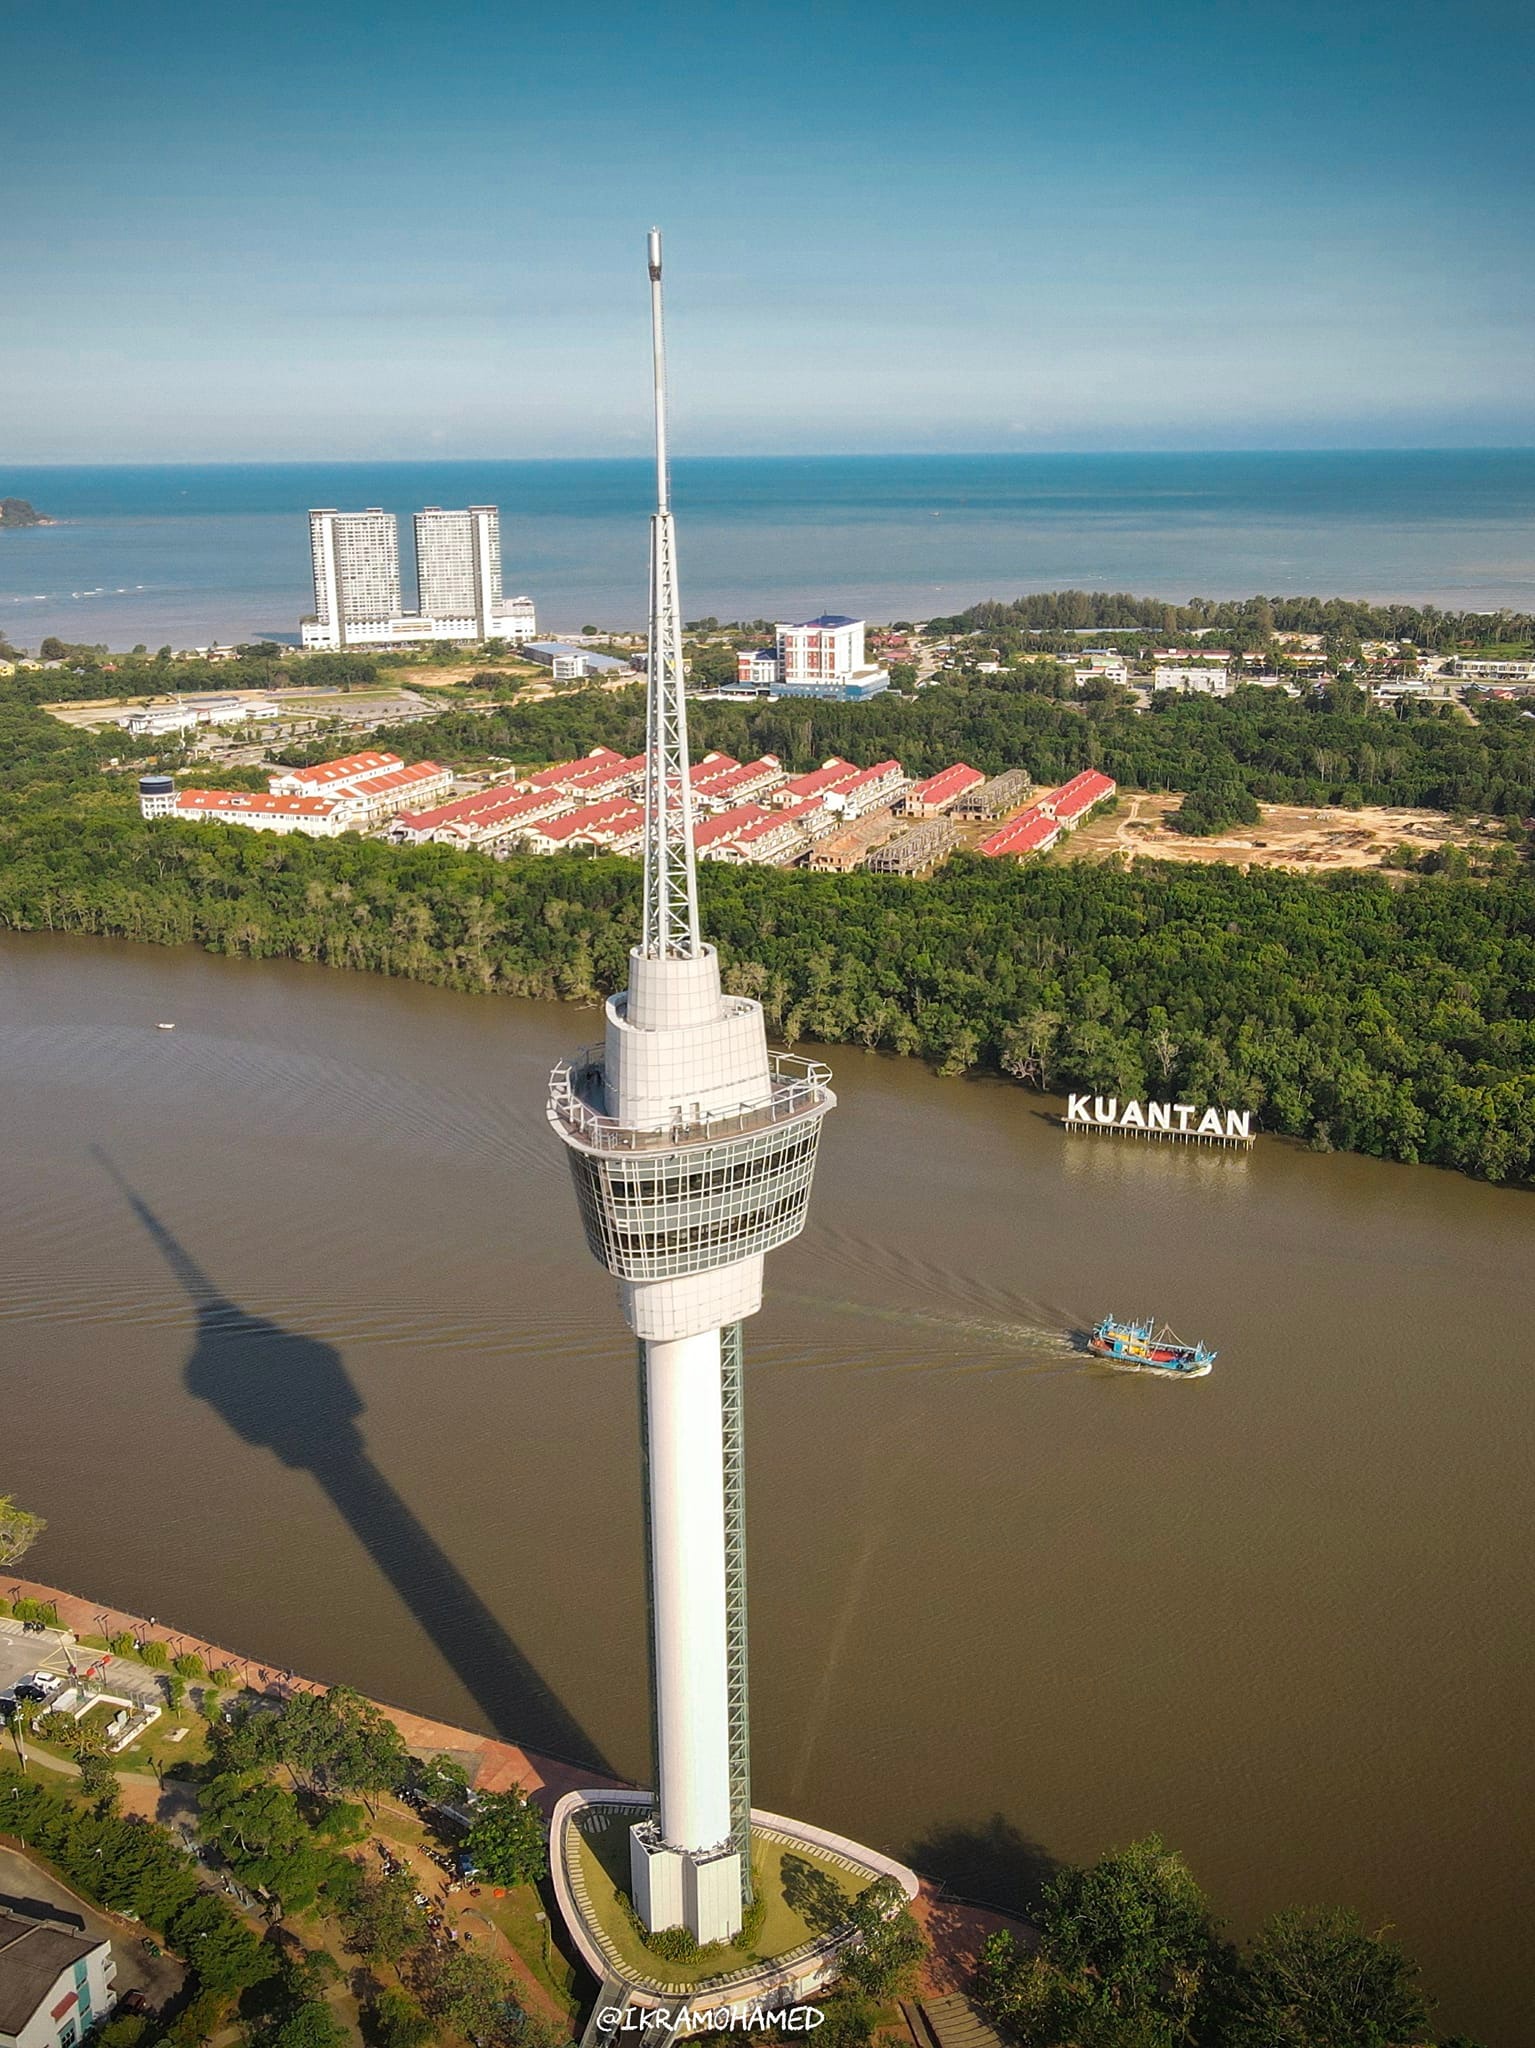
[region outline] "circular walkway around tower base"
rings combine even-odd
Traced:
[[[918,1894],[918,1878],[906,1866],[873,1850],[797,1821],[753,1808],[753,1888],[766,1905],[749,1953],[733,1945],[702,1952],[695,1963],[671,1963],[648,1950],[629,1906],[629,1831],[654,1803],[647,1792],[595,1790],[568,1792],[554,1808],[550,1834],[550,1862],[556,1897],[576,1947],[600,1986],[621,1989],[625,2003],[681,2014],[745,2005],[775,2010],[803,2003],[828,1987],[837,1976],[837,1955],[847,1941],[846,1908],[861,1891],[881,1877],[895,1878],[910,1901]]]

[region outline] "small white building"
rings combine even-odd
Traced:
[[[146,775],[140,777],[138,783],[141,815],[148,820],[173,814],[176,806],[176,784],[170,775]]]
[[[1186,666],[1158,664],[1154,670],[1153,689],[1189,694],[1200,694],[1223,698],[1231,693],[1230,671],[1225,667],[1197,665]]]
[[[120,716],[116,722],[134,736],[157,736],[204,727],[230,726],[278,717],[280,708],[273,698],[228,696],[189,698],[170,705],[137,708]]]
[[[737,682],[741,688],[759,691],[769,691],[776,688],[779,678],[779,663],[776,649],[754,649],[739,652],[737,656]]]
[[[74,2048],[116,2006],[115,1962],[109,1941],[55,1922],[39,1921],[0,1909],[0,2048]]]
[[[1099,678],[1121,687],[1127,686],[1129,679],[1128,665],[1124,657],[1114,650],[1086,649],[1072,663],[1077,684]]]
[[[1535,683],[1535,661],[1507,660],[1459,659],[1455,665],[1456,673],[1465,680],[1478,682]]]

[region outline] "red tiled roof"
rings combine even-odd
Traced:
[[[695,848],[700,852],[721,841],[734,839],[747,829],[764,821],[780,822],[779,818],[759,804],[747,803],[716,815],[698,824],[694,831]]]
[[[985,780],[981,772],[961,761],[915,784],[906,793],[907,803],[941,804],[955,799]]]
[[[176,810],[204,814],[215,811],[248,812],[263,815],[290,815],[333,816],[340,806],[336,797],[275,795],[260,792],[195,789],[188,788],[177,792]]]
[[[553,764],[546,768],[532,772],[522,778],[530,787],[545,787],[568,779],[574,774],[603,765],[613,766],[623,758],[608,747],[596,747],[586,756]]]
[[[819,805],[809,804],[791,810],[768,812],[760,819],[742,829],[736,836],[739,844],[749,844],[787,826],[798,827],[802,812],[819,810]]]
[[[791,779],[774,795],[780,800],[798,800],[822,795],[831,789],[841,787],[864,772],[853,764],[837,757],[819,769]]]
[[[712,775],[706,780],[700,780],[694,770],[694,792],[712,801],[718,801],[739,791],[744,792],[782,778],[782,767],[775,757],[765,756],[752,762],[736,765]]]
[[[1117,786],[1113,779],[1096,770],[1083,771],[1046,797],[1039,799],[1040,806],[1049,810],[1059,819],[1070,821],[1115,791]]]
[[[324,785],[399,768],[403,765],[400,757],[392,753],[369,750],[301,769],[287,770],[283,772]]]
[[[562,816],[540,822],[536,829],[541,836],[559,841],[587,832],[596,832],[608,837],[622,837],[643,825],[644,815],[642,807],[626,799],[619,798],[588,805]]]
[[[402,814],[411,822],[423,822],[430,828],[452,822],[466,821],[499,809],[510,801],[524,799],[529,793],[518,782],[503,782],[455,799],[448,803],[423,812]]]
[[[1043,849],[1059,836],[1061,828],[1058,822],[1033,806],[981,842],[977,850],[984,856],[1018,855]]]
[[[892,771],[898,776],[903,772],[899,761],[892,758],[860,771],[836,785],[840,792],[849,793],[889,776]]]
[[[420,812],[405,812],[395,821],[417,831],[432,831],[451,825],[470,836],[512,819],[525,818],[531,821],[553,814],[565,800],[561,792],[550,790],[502,790],[496,804],[482,804],[465,815],[458,803]]]
[[[389,794],[441,776],[445,771],[435,762],[423,761],[407,767],[402,767],[361,779],[355,782],[347,794],[364,797]]]

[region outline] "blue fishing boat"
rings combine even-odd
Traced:
[[[1088,1340],[1088,1349],[1119,1369],[1154,1372],[1170,1376],[1193,1377],[1209,1374],[1218,1353],[1204,1344],[1184,1344],[1165,1326],[1158,1330],[1151,1320],[1124,1322],[1108,1315],[1097,1324]]]

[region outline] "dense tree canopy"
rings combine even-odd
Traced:
[[[524,1793],[514,1786],[505,1791],[478,1795],[466,1847],[476,1867],[490,1882],[504,1886],[540,1882],[547,1870],[546,1834],[541,1816]]]
[[[1204,1895],[1181,1858],[1152,1836],[1083,1869],[1067,1866],[1047,1885],[1038,1915],[1041,1939],[1029,1950],[1004,1931],[986,1943],[976,1988],[980,2003],[1023,2048],[1427,2048],[1430,2020],[1414,1966],[1388,1934],[1370,1934],[1352,1915],[1332,1910],[1282,1912],[1240,1949],[1221,1938]]]
[[[1069,590],[1027,595],[1009,602],[985,601],[955,616],[929,621],[929,631],[986,634],[994,638],[1012,633],[1077,634],[1095,627],[1120,632],[1137,628],[1153,636],[1217,633],[1224,644],[1239,647],[1260,644],[1278,631],[1317,634],[1332,643],[1356,643],[1365,638],[1411,641],[1416,646],[1440,651],[1529,640],[1535,633],[1535,616],[1528,613],[1452,613],[1434,607],[1309,596],[1258,596],[1243,600],[1192,599],[1182,604],[1128,594]]]
[[[46,1521],[18,1505],[11,1496],[0,1494],[0,1567],[8,1568],[16,1564],[46,1528]]]
[[[136,1817],[122,1817],[83,1810],[62,1794],[16,1773],[0,1770],[0,1807],[6,1831],[48,1856],[78,1890],[117,1913],[132,1913],[161,1932],[193,1968],[204,1991],[225,1998],[272,1975],[276,1961],[224,1901],[200,1889],[194,1862],[167,1831]]]
[[[947,1072],[997,1064],[1046,1086],[1216,1102],[1257,1112],[1259,1125],[1320,1144],[1448,1165],[1502,1181],[1535,1173],[1535,881],[1525,875],[1483,882],[1346,873],[1323,879],[1226,867],[1006,864],[959,858],[929,882],[706,866],[703,905],[734,990],[761,998],[774,1033],[918,1054]],[[349,836],[325,843],[168,822],[149,826],[117,808],[42,813],[0,830],[0,928],[94,932],[252,957],[296,957],[460,988],[587,1000],[624,983],[640,885],[636,863],[613,859],[531,858],[500,863],[434,846],[403,850]]]

